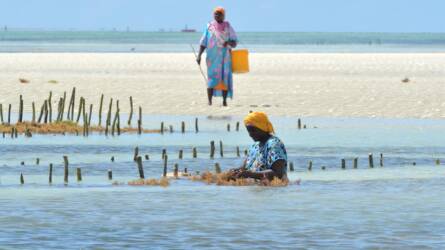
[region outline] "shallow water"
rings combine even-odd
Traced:
[[[137,178],[137,169],[133,159],[134,146],[139,146],[141,156],[149,153],[150,159],[143,162],[146,177],[159,177],[162,173],[161,150],[167,149],[170,172],[174,163],[179,163],[180,169],[187,167],[190,172],[212,170],[216,161],[225,169],[239,165],[243,159],[236,156],[236,145],[243,151],[251,142],[243,127],[240,132],[233,131],[238,117],[210,120],[200,116],[200,133],[193,132],[194,117],[178,117],[152,116],[143,122],[148,128],[156,128],[161,120],[178,128],[181,120],[187,123],[187,133],[132,135],[125,135],[107,138],[102,135],[93,135],[87,138],[75,136],[43,136],[35,135],[31,138],[0,138],[0,247],[5,248],[105,248],[109,249],[132,248],[256,248],[260,249],[283,248],[343,249],[348,248],[423,248],[440,249],[445,243],[444,208],[445,152],[444,120],[343,119],[303,118],[309,129],[301,130],[296,129],[296,118],[272,118],[278,135],[286,144],[290,161],[295,163],[295,172],[288,172],[291,180],[301,179],[301,184],[281,188],[251,187],[227,187],[208,185],[182,179],[171,182],[169,187],[135,187],[124,185],[127,181]],[[70,163],[70,177],[68,186],[63,184],[63,155],[68,155]],[[217,150],[215,159],[209,159],[209,140],[216,140]],[[48,163],[54,163],[53,185],[48,185]],[[83,180],[79,184],[75,179],[75,167],[82,167]],[[122,185],[113,185],[107,178],[107,169],[113,169],[113,179]],[[368,153],[374,153],[374,168],[368,168]],[[219,156],[219,140],[224,141],[224,157]],[[192,159],[191,147],[198,147],[198,159]],[[359,157],[359,169],[352,169],[353,157]],[[340,169],[342,157],[347,160],[346,170]],[[19,185],[19,174],[24,173],[25,185]],[[178,149],[184,149],[184,159],[178,160]],[[313,171],[307,171],[308,160],[313,160]],[[383,167],[379,166],[379,153],[384,154]],[[225,131],[227,123],[231,123],[232,132]],[[434,161],[439,158],[443,165],[436,166]],[[35,164],[36,157],[40,157],[40,165]],[[115,162],[111,162],[110,157],[115,156]]]

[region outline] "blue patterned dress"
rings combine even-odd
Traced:
[[[275,136],[271,136],[266,143],[262,144],[260,142],[256,142],[249,148],[248,155],[246,162],[246,168],[251,171],[256,171],[254,172],[261,171],[271,169],[273,164],[278,160],[283,160],[287,162],[287,155],[285,147],[281,140]]]
[[[233,88],[232,65],[231,50],[230,46],[224,47],[224,43],[228,41],[238,41],[236,34],[229,22],[224,22],[219,25],[216,21],[212,21],[208,25],[201,38],[200,45],[206,47],[206,59],[208,82],[207,81],[208,88],[214,89],[213,94],[215,96],[222,96],[222,89],[227,90],[228,92],[228,97],[233,98]]]

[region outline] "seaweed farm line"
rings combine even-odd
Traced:
[[[145,128],[158,128],[164,123],[164,133],[122,133],[111,137],[111,123],[108,136],[104,136],[105,131],[90,132],[87,136],[78,136],[74,133],[34,134],[30,137],[24,136],[0,138],[0,246],[7,248],[34,249],[39,248],[101,248],[114,249],[147,247],[192,249],[274,248],[278,249],[299,248],[333,249],[368,248],[440,249],[445,243],[444,208],[445,150],[445,121],[441,120],[357,118],[271,117],[278,137],[285,143],[289,158],[288,173],[291,184],[283,187],[246,186],[240,187],[215,185],[189,179],[181,174],[186,171],[195,176],[199,173],[222,171],[241,165],[245,150],[253,143],[242,123],[236,128],[242,117],[165,116],[153,115],[142,117],[141,122]],[[135,186],[127,184],[141,177],[138,162],[142,163],[143,176],[147,183],[160,186]],[[166,187],[159,181],[164,174],[171,175],[177,168],[180,178],[170,178]],[[120,121],[128,122],[129,115],[120,114]],[[32,122],[32,115],[25,113],[22,119]],[[92,124],[97,124],[99,115],[92,115]],[[199,122],[198,134],[195,130],[196,117]],[[19,119],[16,114],[11,113],[11,120]]]

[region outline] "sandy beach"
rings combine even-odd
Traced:
[[[2,90],[0,101],[4,106],[12,102],[14,112],[18,107],[18,96],[22,94],[25,101],[25,112],[31,112],[31,102],[41,103],[48,95],[49,91],[53,91],[55,104],[64,91],[70,92],[72,87],[77,87],[77,96],[85,96],[87,103],[93,103],[96,111],[102,92],[107,100],[111,97],[121,99],[121,109],[124,114],[129,111],[128,98],[133,95],[135,105],[141,105],[145,114],[230,115],[244,115],[250,110],[261,110],[276,116],[368,117],[421,118],[445,118],[445,54],[301,54],[293,53],[277,54],[262,53],[250,55],[251,73],[234,76],[235,87],[234,99],[229,101],[229,107],[221,107],[221,99],[216,99],[213,106],[207,106],[205,83],[192,54],[178,53],[50,53],[5,53],[0,55],[1,72],[0,77],[0,86]],[[30,83],[20,83],[19,78],[28,79]],[[409,82],[401,82],[405,77],[409,78]]]

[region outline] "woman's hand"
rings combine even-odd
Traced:
[[[235,48],[237,44],[235,41],[225,41],[224,43],[224,47],[231,46],[229,47]]]

